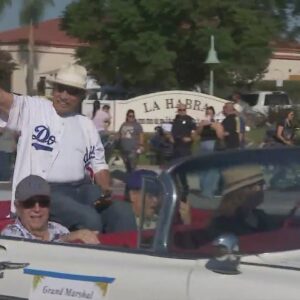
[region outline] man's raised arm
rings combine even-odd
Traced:
[[[13,94],[8,92],[7,92],[0,87],[0,112],[8,117],[10,109],[12,105],[13,101]]]

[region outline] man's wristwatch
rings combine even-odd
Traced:
[[[99,198],[94,202],[94,206],[98,212],[100,212],[109,207],[112,203],[111,194],[112,196],[112,191],[110,190],[104,190]]]
[[[104,190],[101,195],[100,198],[111,198],[112,192],[112,191],[108,189],[109,190]]]

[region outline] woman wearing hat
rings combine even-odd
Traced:
[[[237,234],[244,234],[257,232],[266,230],[267,228],[266,216],[264,212],[256,208],[264,201],[264,193],[263,189],[264,185],[264,180],[262,171],[260,167],[255,165],[248,165],[246,166],[239,166],[229,168],[223,171],[223,181],[224,185],[222,199],[220,204],[216,212],[216,216],[213,220],[212,225],[213,229],[217,231],[217,235],[222,233],[229,232]]]

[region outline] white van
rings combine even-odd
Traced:
[[[274,107],[279,106],[285,108],[289,108],[292,104],[291,100],[286,92],[280,91],[258,91],[254,92],[242,94],[241,95],[241,100],[246,103],[255,111],[267,116],[269,112],[270,107]]]

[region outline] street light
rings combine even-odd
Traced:
[[[211,43],[207,58],[205,62],[207,64],[216,64],[220,63],[220,62],[217,56],[217,53],[214,47],[214,37],[215,36],[211,35]],[[210,75],[209,90],[209,94],[212,95],[213,95],[214,91],[214,75],[213,66],[210,66]]]

